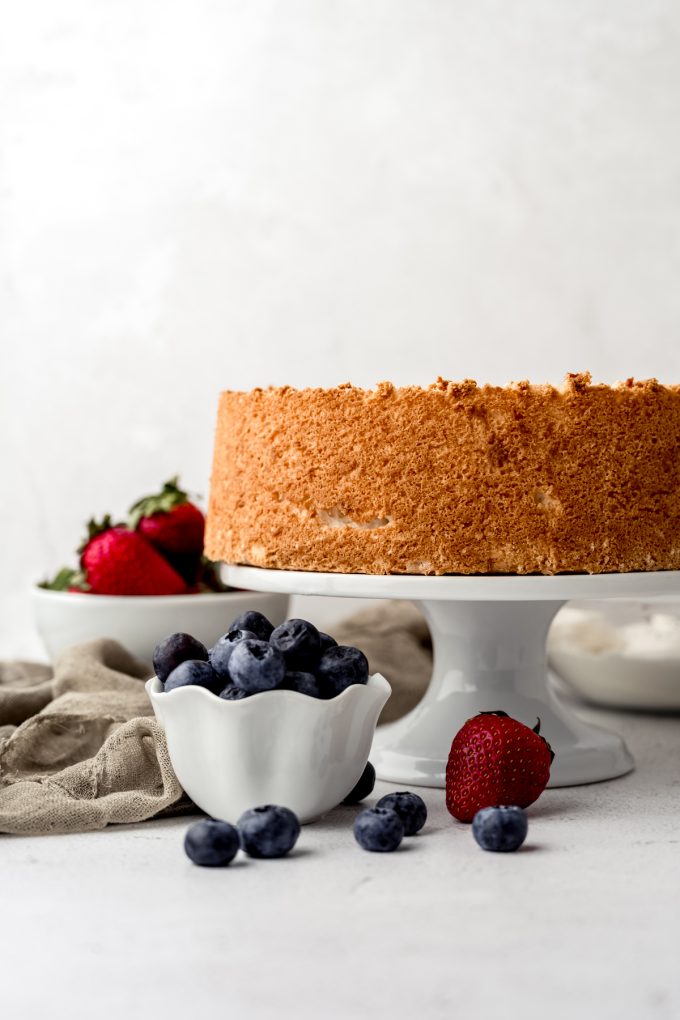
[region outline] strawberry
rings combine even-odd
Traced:
[[[133,530],[138,530],[149,541],[165,554],[202,554],[204,537],[205,519],[203,513],[197,506],[189,501],[187,493],[178,486],[178,478],[174,477],[165,483],[160,493],[140,499],[130,508],[129,527]]]
[[[204,539],[205,519],[201,510],[189,500],[186,492],[179,487],[178,478],[174,477],[164,484],[161,492],[138,500],[129,510],[129,528],[144,536],[172,565],[175,570],[182,575],[188,584],[194,584],[198,578]]]
[[[501,711],[480,713],[466,722],[456,735],[452,743],[446,770],[446,804],[450,813],[460,821],[471,822],[479,809],[492,806],[511,805],[525,808],[535,801],[546,787],[554,754],[548,743],[540,734],[540,719],[533,730]]]
[[[94,594],[140,596],[185,594],[188,589],[184,580],[142,535],[122,525],[113,525],[109,517],[105,517],[101,525],[92,520],[88,524],[88,537],[80,548],[81,564],[90,591]]]

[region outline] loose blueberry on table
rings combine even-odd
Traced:
[[[264,805],[247,811],[239,818],[238,827],[242,849],[250,856],[256,858],[279,858],[285,856],[294,846],[300,833],[300,823],[294,812],[285,807],[273,805]]]
[[[485,850],[495,852],[512,852],[517,850],[523,843],[526,838],[528,830],[528,821],[525,811],[519,806],[498,806],[481,809],[475,814],[472,825],[473,836],[480,847]]]
[[[423,828],[427,819],[427,808],[422,798],[418,795],[408,791],[400,791],[387,794],[379,799],[376,806],[380,808],[387,808],[395,811],[401,820],[404,827],[404,836],[410,836],[414,835]]]
[[[320,632],[308,621],[293,618],[276,628],[258,611],[247,611],[232,621],[228,629],[209,650],[191,635],[180,633],[170,635],[157,645],[153,658],[156,675],[168,692],[183,686],[200,686],[229,701],[276,689],[290,690],[316,699],[332,699],[352,685],[367,684],[370,664],[358,648],[338,645],[330,635]]]
[[[368,761],[360,778],[354,787],[347,795],[344,799],[343,803],[348,805],[357,804],[363,800],[372,793],[375,785],[376,777],[375,769],[371,763]]]
[[[404,829],[401,819],[393,809],[375,807],[364,810],[357,815],[354,824],[354,835],[356,840],[363,849],[373,852],[391,852],[397,849],[401,843],[404,836]]]
[[[234,858],[240,846],[239,833],[235,827],[226,822],[212,819],[206,819],[197,822],[190,826],[185,835],[184,847],[187,855],[195,864],[207,867],[222,867],[228,865]]]

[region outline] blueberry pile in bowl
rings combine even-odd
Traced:
[[[356,647],[339,645],[331,636],[320,631],[310,622],[294,617],[275,628],[264,615],[256,611],[247,611],[233,621],[225,634],[209,649],[189,634],[177,633],[168,636],[156,646],[153,657],[154,670],[166,693],[187,686],[203,687],[224,700],[233,701],[276,689],[294,691],[309,697],[325,700],[334,698],[352,685],[368,683],[369,666],[365,655]]]

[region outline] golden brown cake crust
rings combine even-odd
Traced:
[[[381,574],[614,572],[680,569],[680,387],[630,380],[617,386],[591,385],[589,375],[569,375],[561,388],[520,383],[503,388],[440,380],[429,388],[397,388],[386,382],[369,391],[346,384],[333,389],[269,388],[220,395],[206,540],[206,554],[213,559],[271,568]]]

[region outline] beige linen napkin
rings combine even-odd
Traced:
[[[173,773],[163,730],[155,719],[142,682],[150,675],[150,667],[136,659],[114,640],[104,638],[69,648],[58,658],[53,677],[48,667],[20,662],[0,664],[0,832],[20,834],[60,833],[100,829],[111,823],[129,823],[193,809]],[[404,603],[392,603],[355,615],[335,629],[338,642],[357,645],[367,653],[372,672],[382,672],[393,686],[393,694],[384,711],[381,723],[401,716],[417,702],[427,686],[432,664],[427,628],[417,609]]]
[[[392,693],[380,717],[380,724],[390,722],[406,714],[420,701],[429,683],[432,671],[432,646],[428,627],[422,615],[413,604],[395,600],[355,614],[333,629],[333,635],[339,643],[356,646],[364,651],[369,661],[370,673],[382,673],[392,686]]]

